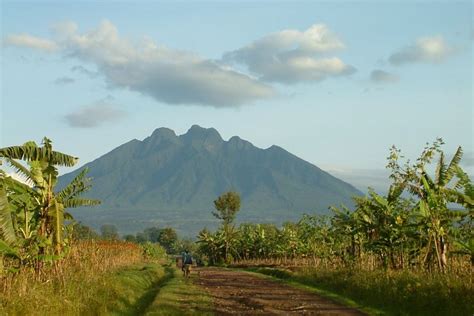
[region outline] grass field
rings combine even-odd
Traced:
[[[105,288],[111,287],[117,273],[127,267],[139,264],[144,260],[142,249],[138,245],[121,242],[101,242],[82,242],[74,245],[66,258],[45,267],[40,274],[35,273],[34,268],[26,266],[21,268],[18,272],[5,274],[1,277],[0,300],[0,314],[18,315],[79,314],[87,310],[100,309],[106,292],[100,292]]]
[[[167,272],[170,276],[167,283],[162,287],[151,304],[148,307],[146,315],[213,315],[212,308],[212,301],[208,294],[194,284],[193,281],[197,277],[195,274],[189,279],[184,278],[181,272],[174,268],[167,267]]]
[[[32,268],[24,268],[17,273],[4,275],[1,280],[2,287],[0,294],[0,315],[7,315],[176,315],[197,314],[210,315],[211,299],[194,285],[191,279],[185,279],[166,257],[161,248],[154,252],[150,250],[150,245],[144,247],[136,244],[121,242],[81,242],[73,247],[69,255],[65,259],[46,268],[39,277]]]
[[[93,304],[89,310],[84,311],[85,314],[118,315],[143,315],[160,289],[167,281],[169,277],[164,266],[157,263],[151,263],[147,264],[140,264],[129,267],[117,272],[109,279],[106,287],[101,288],[98,292],[97,298],[93,301],[97,304]]]
[[[472,273],[468,272],[464,276],[451,274],[430,274],[426,272],[400,271],[369,271],[344,269],[334,270],[329,270],[309,268],[302,268],[294,271],[275,268],[252,268],[248,270],[279,278],[291,284],[308,286],[316,290],[319,294],[333,299],[347,305],[361,308],[369,314],[398,315],[472,315],[474,311],[474,304],[472,300],[474,292]]]

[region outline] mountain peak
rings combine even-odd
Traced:
[[[189,135],[187,134],[199,136],[204,135],[215,135],[221,138],[221,137],[218,131],[214,128],[205,128],[200,126],[196,124],[195,124],[191,126],[191,127],[187,132],[185,135]]]
[[[265,149],[265,150],[270,151],[282,151],[286,152],[286,150],[279,146],[275,145],[271,145],[271,146]]]
[[[152,134],[143,141],[146,145],[147,150],[152,150],[152,151],[158,146],[163,145],[161,144],[175,143],[179,142],[179,138],[177,136],[174,131],[168,128],[161,127],[154,130]]]
[[[234,147],[238,149],[249,148],[253,147],[252,143],[249,142],[240,138],[239,136],[234,136],[230,138],[228,142],[229,145]]]
[[[187,133],[180,136],[184,141],[189,142],[195,145],[204,145],[207,149],[211,149],[220,144],[224,142],[222,138],[216,129],[212,128],[204,128],[198,125],[193,125],[187,132]]]
[[[156,137],[163,138],[173,138],[177,137],[174,131],[171,129],[165,127],[162,127],[155,129],[151,136],[151,138],[158,138]]]
[[[238,219],[242,221],[267,221],[279,224],[285,221],[298,219],[303,213],[324,212],[330,205],[341,204],[353,206],[351,196],[362,194],[353,187],[277,146],[272,146],[266,151],[236,136],[224,142],[216,130],[195,125],[185,134],[177,136],[171,129],[159,128],[143,141],[133,141],[117,148],[92,162],[87,164],[94,182],[93,188],[86,197],[102,200],[102,208],[89,212],[78,211],[78,218],[89,224],[100,225],[106,223],[115,223],[124,233],[135,232],[158,222],[174,227],[188,236],[196,235],[202,227],[216,223],[209,210],[214,199],[225,191],[234,190],[241,194],[242,206]],[[60,177],[60,184],[67,184],[83,169],[81,168],[71,173]]]

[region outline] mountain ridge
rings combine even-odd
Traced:
[[[122,232],[132,232],[151,225],[170,225],[180,230],[189,230],[189,225],[193,226],[191,235],[197,233],[198,225],[215,227],[216,223],[211,214],[213,200],[219,195],[229,190],[235,190],[242,195],[242,209],[236,218],[240,221],[262,221],[279,223],[289,220],[296,220],[304,213],[327,212],[327,206],[342,203],[351,205],[351,196],[362,194],[356,188],[276,145],[263,149],[237,136],[224,140],[216,129],[193,125],[186,134],[178,135],[169,128],[156,128],[152,134],[141,141],[134,139],[117,147],[111,151],[60,178],[60,184],[68,182],[83,168],[89,168],[89,176],[93,178],[93,188],[86,196],[103,200],[103,205],[93,210],[81,210],[73,212],[78,219],[97,227],[104,223],[117,224]]]

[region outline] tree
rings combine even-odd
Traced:
[[[220,196],[214,202],[214,204],[216,211],[211,212],[214,216],[222,221],[223,226],[228,226],[232,224],[235,218],[237,212],[239,211],[241,203],[240,197],[238,193],[230,191],[225,193]]]
[[[161,229],[157,227],[149,227],[144,230],[143,233],[145,236],[146,240],[150,242],[155,243],[159,242],[159,238],[161,233]]]
[[[119,238],[118,231],[116,226],[111,224],[104,224],[106,225],[102,225],[100,229],[102,238],[108,240],[118,240]]]
[[[440,149],[444,142],[440,137],[431,145],[427,144],[416,164],[410,165],[408,161],[403,167],[399,165],[400,150],[392,146],[388,167],[393,170],[391,177],[398,186],[405,187],[418,199],[418,204],[414,210],[419,220],[420,227],[425,233],[428,241],[424,258],[424,264],[430,258],[436,258],[439,269],[444,270],[447,265],[447,243],[454,227],[453,223],[462,221],[474,207],[474,193],[470,179],[459,165],[463,154],[461,146],[457,149],[450,162],[446,164],[444,152]],[[433,178],[428,174],[427,169],[437,155],[439,157]],[[455,203],[463,206],[467,211],[450,209],[449,203]]]
[[[230,247],[233,240],[236,235],[235,228],[233,224],[236,214],[239,211],[241,203],[240,197],[238,193],[230,191],[225,193],[220,196],[214,201],[214,205],[216,210],[212,214],[218,219],[222,220],[222,224],[221,228],[223,232],[224,242],[224,258],[227,263],[231,262],[230,251]]]
[[[178,239],[177,233],[174,229],[170,227],[166,227],[166,228],[160,230],[160,233],[158,239],[159,244],[163,247],[164,247],[167,253],[171,253],[175,250],[175,246]]]
[[[136,242],[142,244],[140,243],[144,243],[148,241],[147,236],[142,232],[140,232],[136,234]]]
[[[137,239],[135,235],[127,234],[129,235],[125,235],[123,238],[125,241],[130,242],[136,243],[137,241]]]
[[[395,185],[392,185],[387,196],[381,196],[369,188],[368,196],[354,198],[356,205],[356,209],[354,215],[356,230],[365,237],[365,248],[378,256],[384,267],[398,268],[403,266],[404,262],[404,257],[403,250],[407,248],[407,227],[409,227],[409,213],[413,207],[412,201],[401,198],[402,188]]]
[[[335,213],[332,218],[331,221],[333,235],[336,236],[335,244],[338,246],[335,250],[336,253],[344,263],[348,262],[353,263],[361,249],[360,233],[358,228],[356,212],[352,212],[346,207],[341,205],[341,209],[334,207],[329,208]]]
[[[95,231],[90,227],[85,225],[80,222],[79,222],[72,224],[72,238],[75,240],[83,240],[98,239],[99,237],[98,233]]]

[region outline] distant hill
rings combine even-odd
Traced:
[[[134,232],[153,225],[171,225],[184,235],[193,236],[203,227],[213,228],[217,224],[211,213],[214,199],[223,192],[234,190],[240,193],[242,198],[242,208],[237,217],[238,221],[281,222],[298,219],[304,213],[325,213],[330,205],[343,203],[351,206],[351,196],[362,194],[356,188],[277,146],[261,149],[236,136],[225,142],[214,128],[202,128],[194,124],[186,134],[178,136],[171,129],[157,128],[152,135],[142,141],[136,139],[122,145],[84,166],[89,168],[89,176],[93,178],[93,188],[87,196],[102,200],[102,205],[94,209],[75,210],[73,214],[80,220],[96,228],[105,223],[116,224],[122,233]],[[69,182],[82,168],[60,177],[60,184]]]

